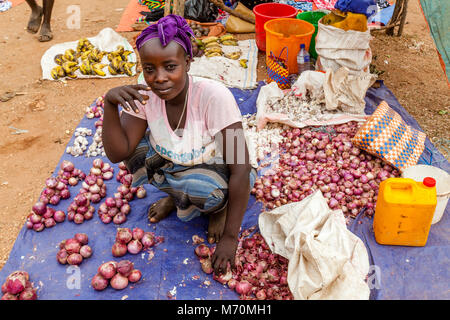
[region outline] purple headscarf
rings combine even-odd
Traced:
[[[136,40],[136,46],[138,51],[148,40],[158,37],[163,47],[165,47],[173,40],[182,46],[187,54],[192,58],[193,57],[190,36],[194,37],[194,34],[184,18],[177,15],[171,14],[162,18],[155,24],[149,26],[143,30]]]

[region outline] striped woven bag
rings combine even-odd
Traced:
[[[287,47],[284,47],[281,51],[279,57],[276,57],[271,50],[266,62],[267,68],[267,72],[268,76],[266,80],[268,84],[274,80],[278,85],[280,89],[288,89],[291,87],[289,77],[289,71],[285,59],[281,58],[281,55],[285,48],[287,51]]]
[[[393,110],[385,101],[382,101],[375,111],[361,127],[353,138],[352,143],[356,146],[375,156],[380,158],[392,165],[401,171],[411,166],[416,165],[425,147],[425,141],[426,135],[422,132],[415,129],[406,124],[398,113]]]

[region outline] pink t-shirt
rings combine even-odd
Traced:
[[[221,83],[205,79],[195,81],[189,76],[189,86],[188,101],[186,107],[186,120],[182,137],[177,136],[170,127],[166,113],[165,101],[161,99],[151,91],[140,91],[144,94],[149,96],[147,103],[143,105],[136,101],[139,112],[122,110],[125,112],[136,117],[147,120],[150,131],[150,142],[154,150],[163,157],[175,163],[186,166],[191,166],[207,162],[216,155],[216,146],[213,138],[218,132],[230,125],[242,121],[241,113],[232,93]]]

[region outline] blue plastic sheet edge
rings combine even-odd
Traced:
[[[116,300],[120,299],[159,300],[169,299],[202,300],[231,300],[238,299],[238,295],[202,272],[194,251],[192,236],[198,235],[206,239],[207,220],[203,216],[186,223],[181,221],[173,214],[157,224],[148,223],[146,213],[149,205],[166,195],[150,185],[145,185],[147,197],[143,199],[136,199],[131,202],[132,209],[127,222],[119,226],[112,224],[103,224],[96,214],[93,219],[80,225],[67,221],[38,233],[22,228],[15,242],[9,258],[0,273],[0,281],[4,280],[8,274],[15,270],[25,270],[30,273],[31,280],[38,289],[39,300]],[[373,238],[372,219],[365,217],[362,211],[348,228],[363,240],[369,253],[371,268],[368,277],[368,283],[371,289],[371,299],[448,299],[449,228],[448,205],[444,216],[438,224],[432,226],[427,245],[421,248],[388,246],[378,245]],[[126,289],[118,291],[108,287],[105,291],[97,292],[89,285],[100,264],[109,260],[119,261],[124,259],[131,260],[143,274],[143,279],[135,284],[130,284]],[[154,256],[151,260],[149,252],[142,252],[136,255],[128,254],[120,258],[114,258],[111,253],[117,227],[139,227],[165,238],[164,242],[153,248]],[[56,260],[59,241],[72,237],[76,232],[84,232],[88,234],[94,254],[78,267],[58,264]],[[370,115],[383,99],[404,118],[408,124],[420,130],[420,126],[401,106],[393,94],[382,82],[378,80],[379,88],[371,88],[367,91],[365,112]],[[260,81],[258,88],[251,90],[230,89],[235,97],[243,115],[256,112],[256,100],[260,89],[265,83]],[[428,163],[449,171],[450,165],[427,138],[426,149],[419,163]],[[262,205],[251,196],[243,222],[242,230],[257,225]],[[62,161],[68,159],[78,168],[88,173],[94,158],[73,157],[64,153],[55,169],[56,173]],[[107,196],[112,196],[119,184],[114,179],[107,181]],[[94,129],[94,121],[84,117],[78,126]],[[72,200],[69,199],[53,207],[65,211]],[[72,199],[81,187],[80,184],[70,188]],[[115,175],[118,171],[117,165],[113,164]],[[68,144],[73,144],[74,136]],[[93,206],[98,209],[99,203]]]

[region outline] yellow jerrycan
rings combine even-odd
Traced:
[[[374,217],[373,226],[376,241],[380,244],[387,245],[420,246],[425,246],[428,236],[433,216],[437,202],[436,191],[436,182],[432,177],[427,177],[421,182],[417,182],[412,179],[406,178],[390,178],[381,182],[378,195]]]

